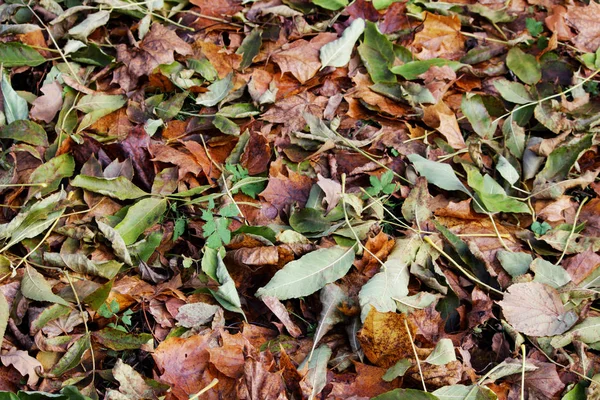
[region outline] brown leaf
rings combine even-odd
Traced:
[[[568,11],[564,16],[565,19],[568,25],[574,28],[579,34],[570,41],[577,47],[577,48],[585,52],[595,52],[600,46],[600,24],[598,24],[598,15],[600,15],[600,4],[593,1],[584,7],[574,6],[567,6]]]
[[[57,112],[61,109],[63,104],[62,91],[62,87],[58,81],[51,81],[53,82],[43,85],[40,90],[45,94],[36,99],[33,103],[33,106],[30,112],[31,117],[34,119],[43,121],[47,123],[51,122],[54,118]]]
[[[119,159],[123,160],[129,158],[131,159],[135,172],[135,178],[134,182],[139,181],[141,187],[150,191],[154,178],[154,169],[148,151],[150,140],[149,136],[140,125],[130,131],[126,139],[114,144],[104,147],[104,149],[112,159]]]
[[[281,158],[271,164],[268,184],[264,191],[259,195],[280,211],[286,207],[296,203],[303,207],[308,197],[312,184],[312,179],[306,176],[290,170],[284,165]]]
[[[600,255],[594,252],[587,250],[566,259],[563,265],[571,277],[573,283],[577,285],[582,282],[596,270],[600,265]]]
[[[456,360],[443,365],[434,365],[427,363],[421,362],[421,366],[424,380],[428,389],[433,389],[456,384],[461,381],[463,370],[461,362]],[[421,382],[421,377],[417,368],[412,367],[406,374],[416,382]]]
[[[272,59],[280,68],[282,72],[289,72],[303,84],[314,76],[318,71],[321,66],[319,55],[320,48],[324,45],[336,39],[337,35],[334,33],[321,33],[309,41],[302,39],[295,41],[288,45],[284,45],[281,52],[273,54]]]
[[[220,398],[227,398],[227,377],[209,369],[209,361],[210,357],[209,348],[216,347],[216,341],[215,333],[202,335],[198,334],[187,338],[171,337],[161,343],[152,356],[160,373],[159,380],[171,386],[171,392],[174,397],[181,400],[188,399],[190,395],[195,394],[210,384],[215,376],[220,380],[219,385],[207,392],[207,399],[216,400]]]
[[[444,58],[454,60],[460,58],[464,53],[464,40],[460,32],[461,28],[461,22],[457,15],[447,16],[443,16],[425,12],[425,19],[423,25],[423,30],[415,35],[412,46],[418,52],[417,56],[423,60],[434,58]]]
[[[571,40],[574,35],[565,20],[565,14],[567,13],[567,9],[561,5],[554,5],[552,9],[552,13],[545,18],[545,23],[549,30],[557,34],[557,40]]]
[[[231,17],[243,9],[240,3],[234,0],[190,0],[191,3],[199,7],[199,11],[196,9],[200,14],[195,22],[192,24],[195,29],[202,30],[233,29],[229,24],[221,24],[215,23],[215,18],[220,19]]]
[[[411,357],[412,355],[412,344],[404,322],[408,321],[405,314],[400,314],[392,312],[386,313],[380,313],[372,307],[364,322],[363,328],[358,332],[357,336],[359,340],[366,357],[374,364],[383,368],[389,368],[401,359]],[[408,325],[412,332],[413,338],[416,330],[409,321]]]
[[[42,369],[42,364],[37,360],[29,355],[27,351],[19,350],[12,348],[8,351],[0,355],[0,360],[4,366],[13,366],[23,377],[27,375],[28,377],[27,384],[31,386],[35,385],[39,379],[36,369]]]
[[[513,327],[519,331],[532,336],[553,336],[566,332],[577,320],[577,315],[572,311],[567,312],[557,291],[551,287],[537,282],[516,283],[509,287],[504,299],[498,303],[501,307],[505,318]]]
[[[303,333],[300,329],[291,319],[288,311],[285,307],[277,298],[270,296],[265,296],[261,298],[267,306],[284,325],[290,334],[295,338],[299,337]]]
[[[286,382],[283,378],[281,372],[270,372],[268,364],[270,362],[264,352],[260,352],[257,359],[252,358],[248,360],[244,366],[244,375],[238,387],[237,398],[241,400],[287,400],[286,391]]]
[[[207,41],[200,40],[194,43],[194,48],[204,57],[209,60],[211,64],[216,70],[220,79],[225,78],[229,73],[238,68],[242,58],[242,56],[228,51],[221,46]],[[210,23],[214,25],[214,22]]]
[[[179,166],[179,177],[180,181],[188,172],[195,176],[197,176],[203,169],[196,163],[196,159],[192,156],[175,149],[169,146],[151,143],[149,150],[154,157],[152,161],[159,161]]]
[[[381,262],[385,261],[385,260],[394,246],[395,242],[394,238],[381,231],[376,236],[368,238],[365,246],[368,251],[363,252],[362,258],[354,263],[358,270],[363,274],[370,277],[377,273],[381,267]]]
[[[445,322],[442,320],[441,315],[435,308],[433,305],[423,309],[419,309],[409,314],[408,319],[415,330],[413,338],[420,341],[425,346],[434,347],[439,340],[445,336],[444,328]]]
[[[597,198],[593,199],[583,206],[580,213],[580,217],[579,217],[581,221],[586,221],[586,227],[582,233],[591,237],[600,237],[600,199]]]
[[[273,123],[277,123],[284,124],[284,131],[287,133],[300,130],[307,124],[302,113],[307,112],[317,116],[321,115],[327,103],[327,98],[321,96],[317,97],[311,93],[307,92],[288,97],[278,102],[260,117],[264,120]]]
[[[350,98],[360,99],[369,105],[378,109],[378,111],[394,116],[407,114],[409,108],[403,104],[396,102],[369,89],[370,86],[373,85],[368,75],[358,72],[352,79],[356,86],[355,88],[347,92],[347,94],[343,97],[347,100]]]
[[[250,137],[240,160],[241,165],[248,170],[249,175],[257,175],[267,171],[269,162],[271,158],[271,147],[264,136],[255,132],[251,132]]]
[[[423,108],[424,113],[423,120],[427,125],[439,131],[444,136],[451,147],[455,149],[462,149],[466,148],[466,145],[460,129],[455,115],[447,105],[443,101],[439,101],[437,104]]]
[[[140,44],[138,48],[132,48],[123,44],[117,45],[117,60],[124,64],[127,72],[132,80],[131,84],[134,85],[139,77],[150,74],[159,64],[169,64],[175,61],[174,54],[175,52],[182,55],[191,55],[193,52],[191,46],[179,38],[175,32],[170,30],[160,23],[154,23],[149,31]]]
[[[232,335],[225,331],[224,330],[221,334],[222,341],[223,343],[221,347],[217,347],[209,348],[208,351],[210,355],[210,361],[220,372],[229,377],[237,379],[241,377],[243,373],[245,360],[244,353],[244,348],[247,342],[241,333],[239,333]]]
[[[342,188],[340,183],[331,179],[325,178],[320,174],[317,175],[318,180],[317,183],[322,190],[325,194],[325,202],[327,203],[327,207],[326,211],[328,212],[336,207],[341,197],[342,192]]]

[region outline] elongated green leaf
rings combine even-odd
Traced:
[[[396,310],[396,300],[408,295],[409,271],[410,263],[414,260],[418,249],[422,242],[418,236],[414,236],[410,238],[398,240],[381,269],[381,271],[376,274],[364,285],[359,293],[359,300],[361,307],[361,316],[363,321],[373,306],[378,312],[392,312]]]
[[[533,98],[525,86],[517,82],[512,82],[505,79],[500,79],[495,81],[494,82],[494,86],[498,91],[503,98],[508,101],[513,103],[520,104],[526,104],[533,101]]]
[[[317,395],[321,392],[327,383],[327,365],[332,354],[331,349],[326,345],[322,345],[312,353],[312,358],[308,360],[308,371],[304,379],[311,387],[311,392],[310,399],[315,399]]]
[[[570,170],[577,160],[582,152],[590,148],[592,144],[592,133],[571,141],[568,145],[564,145],[559,147],[550,153],[547,160],[544,168],[536,177],[536,182],[541,181],[539,182],[563,179],[566,177]]]
[[[531,85],[535,84],[542,78],[541,67],[535,56],[526,53],[517,47],[512,47],[507,54],[506,63],[507,67],[522,81]]]
[[[389,82],[396,82],[396,75],[389,70],[390,66],[394,63],[395,56],[392,43],[388,40],[386,36],[380,33],[375,23],[367,20],[364,36],[364,42],[358,48],[359,54],[371,78],[374,83]]]
[[[313,338],[313,346],[310,354],[312,355],[318,343],[323,337],[334,325],[343,321],[344,315],[339,311],[339,307],[348,297],[346,293],[338,286],[332,283],[327,285],[321,290],[320,297],[322,308],[319,318],[319,323]]]
[[[454,347],[451,339],[443,338],[439,340],[431,354],[426,358],[425,362],[435,365],[444,365],[450,363],[448,362],[456,361],[456,357]]]
[[[353,21],[349,27],[345,29],[340,38],[321,47],[320,52],[320,57],[322,68],[329,66],[338,67],[344,67],[350,60],[354,45],[365,29],[365,21],[359,17]]]
[[[71,182],[72,186],[81,188],[115,198],[121,200],[127,200],[136,199],[150,195],[122,176],[119,176],[115,178],[100,178],[84,175],[77,175]]]
[[[124,97],[119,95],[92,94],[81,97],[75,108],[85,113],[87,113],[81,121],[78,128],[78,132],[79,132],[88,127],[101,118],[117,110],[123,106],[126,101]]]
[[[283,269],[279,270],[267,285],[259,289],[256,294],[258,297],[265,296],[272,296],[282,300],[307,296],[323,288],[326,284],[331,283],[344,276],[350,268],[354,260],[354,249],[336,246],[328,248],[320,249],[307,254],[298,259],[287,264]]]
[[[394,365],[387,369],[386,373],[383,375],[382,379],[387,382],[391,382],[398,377],[404,375],[408,369],[412,366],[412,362],[408,359],[401,359]]]
[[[347,6],[348,4],[348,0],[312,0],[312,2],[318,6],[326,9],[329,10],[335,11]]]
[[[16,141],[30,144],[36,146],[48,146],[48,139],[45,130],[38,124],[34,122],[26,120],[17,120],[3,127],[0,131],[0,138],[11,139]]]
[[[6,299],[2,293],[0,293],[0,346],[2,343],[3,339],[10,315],[9,305]]]
[[[216,115],[213,120],[213,125],[223,133],[229,135],[236,136],[240,136],[240,127],[233,121],[227,118],[220,115]]]
[[[506,146],[513,155],[519,159],[523,156],[523,153],[525,149],[525,133],[524,129],[515,122],[511,115],[504,122],[502,128]]]
[[[426,177],[428,182],[433,184],[442,189],[454,191],[461,191],[469,195],[472,195],[457,177],[454,171],[450,165],[428,160],[417,154],[410,154],[407,158],[412,162],[414,167],[421,175]]]
[[[136,334],[108,327],[93,333],[93,338],[103,346],[116,351],[131,350],[139,349],[143,345],[154,338],[148,333],[142,333]]]
[[[518,171],[514,168],[506,158],[500,155],[496,166],[497,170],[506,181],[513,185],[518,181],[519,177]]]
[[[48,185],[45,187],[30,187],[29,196],[39,192],[43,195],[45,195],[56,190],[59,186],[62,179],[70,177],[73,175],[75,167],[75,160],[71,154],[63,154],[59,156],[51,159],[34,170],[29,179],[30,183],[44,183]]]
[[[236,54],[242,54],[242,60],[240,64],[240,68],[242,71],[252,64],[254,58],[259,52],[262,45],[262,30],[255,28],[252,32],[245,37],[240,46],[236,52]]]
[[[82,41],[86,41],[88,36],[95,30],[100,27],[105,25],[108,21],[110,17],[110,11],[106,10],[101,10],[95,13],[88,14],[85,20],[80,23],[69,30],[68,32],[73,38],[78,39]]]
[[[0,64],[7,68],[21,66],[32,66],[34,67],[42,64],[47,61],[42,55],[33,48],[25,44],[18,42],[10,42],[8,43],[0,43]]]
[[[91,344],[90,339],[88,335],[84,335],[75,342],[67,351],[54,367],[50,373],[54,375],[59,376],[71,369],[76,367],[81,361],[83,355],[89,348]]]
[[[220,284],[220,285],[217,291],[210,290],[211,292],[222,306],[227,310],[242,314],[246,318],[241,306],[241,302],[236,288],[235,283],[231,277],[223,260],[220,252],[216,252],[216,268],[214,272],[216,279]]]
[[[147,198],[139,201],[129,209],[125,217],[115,228],[115,229],[122,237],[126,245],[134,243],[141,234],[147,229],[151,227],[160,220],[166,211],[167,203],[165,199],[157,198]]]
[[[261,113],[253,104],[249,103],[238,103],[223,107],[218,111],[217,115],[229,118],[245,118],[257,115]]]
[[[392,67],[391,70],[394,74],[400,75],[408,80],[413,80],[418,78],[418,76],[428,71],[431,66],[448,66],[454,70],[457,70],[465,64],[458,62],[440,58],[432,58],[432,59],[420,61],[411,61],[399,66]]]
[[[37,301],[44,301],[67,306],[70,305],[65,300],[53,293],[50,284],[45,279],[43,275],[33,268],[28,266],[25,271],[21,284],[21,292],[26,298]]]
[[[28,108],[26,100],[19,96],[12,87],[7,75],[3,72],[2,77],[1,86],[3,98],[4,112],[6,118],[6,122],[10,124],[11,123],[18,120],[24,120],[28,119]]]
[[[324,217],[322,212],[313,208],[303,208],[293,213],[289,220],[290,225],[295,231],[300,233],[319,232],[323,232],[331,226],[331,222]]]
[[[467,94],[462,97],[461,109],[471,124],[477,134],[484,139],[492,140],[497,127],[497,122],[493,122],[483,102],[483,99],[481,95],[469,95]]]
[[[126,247],[125,243],[123,239],[117,231],[109,225],[104,223],[97,219],[96,222],[100,230],[107,240],[110,242],[114,252],[117,257],[122,260],[128,265],[133,265],[129,252]]]
[[[473,385],[469,386],[461,385],[448,385],[450,386],[445,386],[433,392],[434,395],[438,397],[439,400],[496,400],[497,398],[496,394],[485,386]]]
[[[209,107],[217,104],[226,97],[228,93],[232,90],[234,86],[233,80],[233,76],[231,73],[224,78],[216,81],[209,86],[208,87],[208,92],[202,93],[198,96],[196,100],[196,104],[198,104]]]

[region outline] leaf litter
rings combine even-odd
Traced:
[[[14,399],[221,399],[592,399],[600,393],[599,320],[600,252],[598,125],[600,110],[600,32],[595,18],[600,6],[594,2],[450,2],[367,0],[257,1],[65,1],[6,2],[2,9],[0,140],[0,397]]]

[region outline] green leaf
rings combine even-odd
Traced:
[[[387,369],[386,373],[382,377],[383,381],[390,382],[398,377],[403,376],[406,372],[412,365],[412,362],[408,359],[401,359],[395,364]]]
[[[121,235],[127,246],[134,243],[141,234],[147,229],[156,224],[165,213],[167,208],[167,200],[159,198],[147,198],[139,201],[129,208],[125,217],[114,229]]]
[[[452,361],[456,361],[456,357],[454,347],[451,339],[443,338],[439,340],[431,354],[425,359],[425,362],[435,365],[445,365]]]
[[[531,255],[527,253],[521,252],[511,252],[504,250],[499,250],[497,253],[497,257],[503,268],[513,277],[519,276],[524,274],[528,271],[533,259]]]
[[[462,96],[461,110],[471,124],[475,132],[484,139],[491,140],[495,133],[497,126],[497,122],[493,122],[486,108],[481,95],[474,95],[466,94]]]
[[[449,385],[432,392],[440,400],[496,400],[497,398],[496,394],[485,386],[481,385],[472,385],[468,386],[462,385]]]
[[[190,93],[185,91],[176,94],[167,100],[160,103],[156,109],[156,114],[161,120],[168,121],[172,119],[177,116],[183,106],[185,101]]]
[[[12,87],[7,75],[3,72],[2,77],[1,86],[3,98],[4,112],[6,118],[6,122],[10,124],[18,120],[27,120],[29,111],[26,100],[19,96]]]
[[[561,348],[570,344],[574,339],[587,344],[595,343],[600,341],[600,317],[592,317],[588,316],[580,323],[574,326],[567,332],[561,335],[552,338],[551,345],[555,348]]]
[[[121,108],[126,103],[126,99],[120,95],[90,94],[91,95],[86,95],[81,98],[75,107],[76,109],[85,113],[86,114],[81,121],[78,128],[78,132],[79,132],[85,129],[101,118]]]
[[[198,104],[209,107],[213,106],[217,104],[227,96],[229,92],[233,89],[234,85],[233,80],[233,74],[231,73],[224,78],[216,81],[208,86],[208,92],[202,93],[198,96],[196,100],[196,104]]]
[[[252,64],[254,57],[258,55],[262,44],[262,33],[263,33],[261,29],[255,28],[244,38],[239,48],[237,49],[236,54],[242,54],[242,60],[240,64],[240,68],[242,71]]]
[[[425,392],[414,389],[396,389],[385,393],[372,398],[372,400],[440,400],[435,396],[426,392]]]
[[[16,141],[30,144],[34,146],[39,146],[48,147],[48,140],[47,135],[43,127],[33,121],[25,120],[17,120],[3,127],[0,131],[0,138],[7,139],[11,139]]]
[[[208,81],[215,81],[218,77],[218,72],[208,59],[204,58],[199,60],[195,59],[187,59],[187,63],[189,67],[201,75],[205,79]]]
[[[469,191],[457,177],[454,171],[450,165],[428,160],[417,154],[409,154],[408,157],[416,170],[423,176],[425,176],[428,182],[437,186],[442,189],[452,191],[461,191],[466,194],[471,195]]]
[[[543,22],[535,20],[534,18],[526,18],[526,27],[529,32],[533,37],[537,37],[542,33],[544,29],[543,26]]]
[[[8,43],[0,43],[0,64],[7,68],[22,66],[30,66],[34,67],[42,64],[47,61],[40,53],[33,48],[25,44],[18,42],[10,42]]]
[[[50,302],[67,306],[70,304],[60,297],[54,294],[50,285],[45,279],[43,275],[38,272],[34,268],[27,266],[21,282],[21,291],[23,295],[30,300]]]
[[[496,167],[497,170],[506,181],[513,185],[519,180],[519,176],[518,172],[506,158],[500,155],[497,162]]]
[[[585,151],[591,147],[593,134],[588,134],[580,138],[576,138],[566,145],[562,145],[550,153],[547,160],[544,168],[536,177],[535,182],[541,182],[559,180],[565,179],[570,170],[578,159],[581,153]]]
[[[455,71],[464,65],[463,63],[440,58],[432,58],[432,59],[420,61],[411,61],[399,66],[392,67],[391,70],[394,74],[398,74],[408,80],[413,80],[418,78],[418,76],[428,71],[431,66],[448,66]]]
[[[379,272],[372,277],[361,289],[359,293],[359,301],[361,308],[361,319],[364,321],[372,307],[381,312],[392,312],[396,311],[396,300],[408,295],[408,285],[410,276],[409,272],[409,268],[414,259],[421,244],[421,240],[417,235],[410,238],[397,240],[395,245]]]
[[[290,226],[296,231],[300,233],[309,233],[307,232],[315,233],[322,232],[328,229],[332,224],[323,216],[322,212],[313,208],[303,208],[297,211],[294,211],[289,220]]]
[[[487,211],[492,213],[503,212],[525,213],[530,214],[531,212],[527,204],[514,198],[509,197],[501,186],[489,175],[482,176],[480,172],[475,167],[468,165],[464,165],[467,172],[469,186],[476,192],[478,198]]]
[[[129,252],[123,239],[120,235],[114,228],[109,225],[104,223],[97,218],[96,217],[96,222],[100,230],[104,236],[110,243],[116,257],[124,262],[128,265],[132,266],[133,264]]]
[[[507,54],[506,63],[507,67],[522,81],[531,85],[536,84],[542,77],[540,65],[535,56],[525,53],[518,47],[512,47]]]
[[[76,62],[103,67],[108,65],[114,61],[114,57],[107,54],[96,44],[90,42],[87,46],[76,51],[70,54],[71,59]]]
[[[557,289],[565,285],[571,281],[571,277],[563,267],[549,262],[541,258],[537,258],[531,263],[530,268],[535,274],[534,281],[542,283]]]
[[[481,4],[472,4],[467,6],[469,11],[480,15],[487,19],[491,22],[495,24],[503,22],[511,22],[517,18],[517,16],[508,14],[505,9],[492,9],[488,7]]]
[[[319,323],[313,338],[313,344],[310,355],[313,354],[318,343],[328,331],[330,331],[333,326],[343,321],[345,318],[344,314],[340,312],[339,308],[343,302],[348,300],[347,294],[338,286],[332,283],[327,285],[321,290],[320,299],[322,307],[319,319]]]
[[[67,351],[50,372],[52,374],[58,376],[75,367],[81,362],[83,354],[89,349],[91,344],[90,339],[88,335],[84,335],[76,341],[71,346]]]
[[[71,154],[64,154],[53,158],[36,168],[30,176],[29,181],[31,183],[46,183],[47,187],[32,187],[29,192],[29,196],[39,192],[43,195],[50,193],[57,189],[62,179],[70,177],[73,175],[75,168],[75,160]]]
[[[307,296],[323,288],[326,284],[331,283],[344,276],[348,271],[352,265],[354,260],[354,247],[346,248],[335,246],[328,248],[319,249],[303,256],[299,259],[286,264],[283,269],[279,270],[267,285],[259,289],[256,293],[257,297],[268,296],[272,296],[282,300]]]
[[[101,178],[84,175],[78,175],[71,181],[71,185],[75,187],[79,187],[92,192],[101,194],[121,200],[128,200],[137,199],[149,195],[123,176],[119,176],[115,178]]]
[[[110,294],[113,286],[114,281],[111,280],[101,286],[83,299],[83,302],[91,307],[93,310],[98,311],[105,302]]]
[[[373,0],[373,6],[374,6],[376,10],[382,10],[388,8],[390,5],[399,0]]]
[[[217,112],[217,115],[229,118],[245,118],[253,116],[260,114],[260,112],[253,104],[249,103],[238,103],[223,107]]]
[[[10,315],[9,305],[4,296],[3,293],[0,293],[0,346],[3,340],[6,329]]]
[[[320,58],[323,69],[328,66],[339,67],[343,67],[349,62],[355,43],[362,34],[365,28],[365,22],[362,18],[358,18],[353,21],[349,27],[345,29],[340,38],[324,45],[320,50]]]
[[[523,84],[516,82],[512,82],[502,78],[494,81],[493,84],[496,89],[504,99],[510,102],[518,104],[525,104],[535,101],[527,89]]]
[[[505,145],[513,155],[519,159],[523,156],[523,153],[525,149],[525,133],[524,129],[515,122],[511,115],[504,122],[502,128],[504,138],[505,142]]]
[[[109,21],[110,15],[110,11],[106,10],[101,10],[95,13],[88,14],[85,20],[73,27],[68,31],[69,35],[74,38],[82,41],[86,41],[88,36],[92,33],[98,28],[105,25]]]
[[[223,133],[229,135],[236,136],[240,136],[240,127],[236,123],[229,119],[225,117],[220,115],[216,115],[213,120],[213,125]]]
[[[132,350],[136,350],[153,339],[152,335],[148,333],[142,333],[136,334],[108,327],[101,330],[97,331],[92,334],[93,338],[100,344],[105,347],[115,351]]]
[[[327,383],[327,365],[332,354],[332,350],[326,345],[322,345],[311,354],[312,358],[308,359],[308,371],[304,379],[311,387],[311,392],[310,399],[315,399],[318,394],[322,391]]]
[[[392,43],[388,40],[386,36],[380,33],[375,23],[367,20],[364,35],[364,42],[358,46],[358,52],[374,83],[387,82],[396,82],[396,75],[389,70],[394,61],[395,57]]]
[[[534,232],[536,235],[541,236],[548,232],[553,227],[546,222],[545,221],[541,223],[537,221],[534,222],[533,222],[530,228],[532,232]]]
[[[335,11],[347,6],[348,4],[348,0],[312,0],[313,3],[318,6],[326,9],[329,10]]]
[[[220,253],[221,252],[216,252],[216,268],[214,272],[217,281],[220,285],[217,291],[210,290],[213,295],[222,307],[229,311],[239,313],[243,315],[245,320],[246,317],[241,307],[241,302],[234,282],[229,273]],[[203,268],[204,270],[204,263]]]

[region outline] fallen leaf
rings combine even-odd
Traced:
[[[285,307],[276,297],[270,296],[263,296],[261,299],[267,306],[284,325],[292,337],[297,338],[303,333],[300,329],[291,319],[288,311]]]
[[[266,188],[259,195],[280,211],[294,204],[301,206],[305,204],[313,183],[312,179],[307,176],[301,174],[290,170],[279,161],[277,161],[271,164],[268,183]]]
[[[61,109],[63,104],[62,87],[58,81],[53,81],[45,85],[40,89],[44,94],[36,99],[33,103],[33,106],[30,112],[31,117],[34,119],[43,121],[47,123],[51,122],[54,118],[57,112]]]
[[[37,372],[38,367],[42,373],[43,371],[42,364],[37,360],[29,355],[27,351],[19,350],[13,347],[7,352],[0,355],[0,360],[4,366],[13,366],[23,377],[28,376],[27,383],[29,386],[35,386],[39,379]]]
[[[273,60],[280,68],[282,72],[290,72],[299,82],[303,84],[314,76],[318,72],[321,65],[319,57],[319,51],[322,46],[336,39],[337,35],[330,33],[320,33],[309,41],[302,39],[297,40],[288,45],[284,46],[282,51],[276,53],[272,55]]]
[[[434,58],[443,58],[455,60],[461,57],[464,53],[464,41],[461,32],[461,22],[457,15],[447,16],[440,16],[429,12],[425,12],[425,18],[423,24],[423,30],[416,34],[411,45],[418,52],[417,55],[421,60],[426,60]]]
[[[600,11],[600,4],[591,1],[587,6],[583,7],[577,6],[575,5],[567,6],[567,12],[564,16],[566,23],[577,31],[578,35],[571,39],[571,42],[579,49],[585,52],[595,52],[600,46],[600,27],[597,23],[596,16]]]
[[[564,333],[577,322],[578,317],[573,311],[566,311],[556,290],[544,284],[535,282],[513,284],[509,287],[504,299],[498,303],[501,307],[505,318],[516,330],[532,336],[551,336]]]

